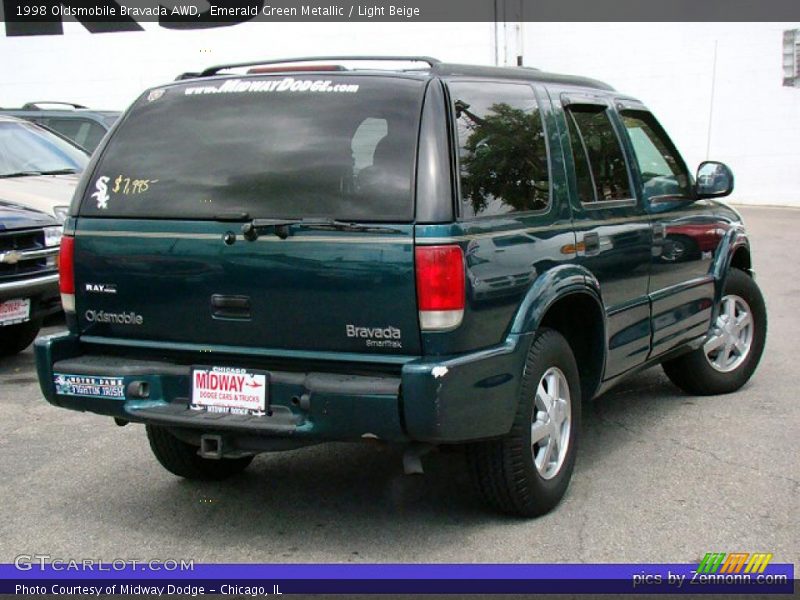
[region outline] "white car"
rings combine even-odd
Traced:
[[[89,154],[78,146],[45,128],[17,118],[0,116],[0,200],[38,210],[51,215],[63,223],[68,213],[70,202],[80,174],[88,164]]]

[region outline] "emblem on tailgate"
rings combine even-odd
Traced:
[[[402,344],[401,340],[402,334],[400,329],[391,326],[383,327],[364,327],[351,324],[346,324],[346,334],[348,338],[352,338],[363,339],[368,348],[402,348]]]
[[[85,291],[89,293],[117,294],[117,288],[115,284],[107,284],[85,283]]]
[[[129,325],[142,325],[144,321],[143,317],[132,311],[130,312],[115,313],[103,311],[87,310],[84,314],[86,320],[93,323],[103,323]]]

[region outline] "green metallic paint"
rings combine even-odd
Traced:
[[[405,424],[411,439],[439,443],[456,442],[493,437],[505,434],[510,430],[517,405],[522,375],[532,335],[509,335],[502,345],[461,356],[422,359],[406,364],[402,372],[402,389]]]
[[[161,345],[196,345],[206,350],[227,347],[255,348],[305,352],[373,353],[377,356],[413,356],[421,353],[413,265],[413,225],[393,223],[387,233],[360,233],[295,229],[285,241],[266,232],[255,242],[237,240],[232,246],[223,242],[223,236],[240,228],[240,224],[218,222],[81,218],[75,244],[76,308],[82,335]],[[212,309],[212,297],[216,295],[248,297],[251,306],[239,316],[223,316]],[[348,336],[347,326],[382,330],[390,327],[397,331],[399,345],[369,346],[384,340]],[[90,310],[115,314],[134,313],[143,319],[138,325],[89,321]],[[86,291],[84,283],[114,284],[117,294],[100,294]]]
[[[577,97],[574,88],[549,87],[548,92],[557,117],[560,145],[565,161],[577,244],[579,249],[577,262],[593,274],[599,283],[606,316],[606,333],[609,343],[604,376],[613,376],[645,361],[650,349],[650,326],[642,326],[650,318],[650,307],[647,295],[652,239],[650,223],[641,199],[635,197],[621,201],[584,203],[579,196],[563,101],[578,101],[606,106],[619,139],[624,141],[624,133],[614,119],[610,94],[592,92],[587,98]],[[586,238],[596,236],[598,243],[597,251],[586,252]],[[636,189],[629,169],[632,190]],[[625,157],[630,166],[631,157]]]
[[[511,328],[511,333],[516,334],[532,333],[536,331],[546,313],[558,300],[575,293],[582,293],[588,295],[602,307],[599,285],[593,275],[581,265],[569,264],[555,267],[536,279],[520,304]]]
[[[301,441],[322,440],[354,441],[368,436],[395,442],[413,440],[445,443],[498,436],[508,431],[515,411],[520,379],[531,337],[513,335],[497,347],[459,356],[419,358],[403,365],[401,377],[401,395],[371,393],[355,394],[331,391],[311,391],[307,409],[299,406],[292,400],[310,392],[302,383],[270,382],[270,406],[288,408],[296,418],[297,428],[291,435]],[[141,417],[138,411],[188,398],[190,391],[189,365],[180,374],[171,363],[159,368],[156,360],[149,373],[123,376],[123,384],[126,388],[133,381],[149,383],[150,391],[149,399],[100,399],[56,396],[53,381],[53,365],[60,361],[85,355],[86,349],[75,335],[63,334],[40,339],[35,348],[42,392],[50,403],[65,408],[88,411],[132,421],[159,423],[155,419]],[[116,376],[108,368],[98,364],[97,375]],[[353,370],[358,370],[358,363],[350,363]]]

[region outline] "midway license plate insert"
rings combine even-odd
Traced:
[[[269,375],[265,372],[232,367],[193,366],[191,370],[191,381],[192,389],[190,401],[190,408],[220,413],[261,416],[266,414],[267,407]]]

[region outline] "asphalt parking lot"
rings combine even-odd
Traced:
[[[657,367],[635,376],[597,401],[586,413],[578,463],[567,497],[553,513],[537,520],[508,519],[485,510],[472,490],[459,452],[436,453],[425,459],[425,476],[403,476],[400,451],[375,445],[330,444],[284,453],[260,456],[243,475],[223,483],[192,483],[175,478],[156,464],[141,426],[117,427],[111,419],[53,408],[40,397],[31,350],[0,363],[0,473],[3,482],[0,506],[0,562],[10,562],[19,554],[43,553],[64,558],[188,559],[210,562],[689,562],[711,551],[773,552],[775,562],[800,563],[797,532],[800,519],[800,409],[795,356],[800,335],[797,299],[800,295],[800,261],[798,255],[800,209],[744,208],[743,212],[751,235],[758,280],[766,296],[770,321],[766,352],[754,379],[737,394],[700,399],[682,394]]]

